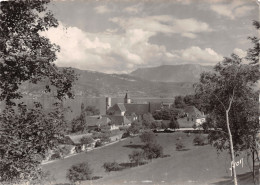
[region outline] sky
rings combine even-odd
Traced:
[[[57,56],[56,65],[64,67],[70,67],[107,73],[128,73],[138,68],[159,66],[164,65],[191,64],[214,65],[223,60],[223,57],[227,57],[234,53],[242,57],[246,56],[246,52],[252,45],[248,38],[250,36],[256,35],[256,31],[252,25],[252,21],[259,17],[258,6],[255,0],[109,0],[57,0],[51,2],[48,7],[52,11],[59,22],[59,26],[48,30],[42,34],[46,36],[54,43],[58,44],[61,49]]]

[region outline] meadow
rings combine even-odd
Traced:
[[[43,169],[50,172],[50,174],[56,179],[55,184],[68,183],[66,176],[66,171],[71,165],[83,162],[88,162],[93,170],[93,175],[98,179],[96,180],[82,182],[82,184],[102,184],[106,185],[123,184],[190,184],[232,184],[230,174],[230,158],[227,152],[222,152],[217,155],[216,149],[209,145],[199,146],[194,146],[192,142],[196,134],[189,135],[182,132],[176,132],[174,133],[158,133],[156,137],[158,143],[162,145],[164,150],[164,154],[169,156],[164,158],[154,159],[147,164],[141,166],[124,169],[125,170],[114,172],[106,172],[102,166],[106,162],[113,162],[115,161],[122,164],[129,164],[129,160],[128,155],[135,149],[141,148],[143,144],[138,137],[128,138],[112,145],[103,147],[86,153],[81,153],[77,155],[51,163],[43,165]],[[244,164],[237,167],[237,172],[240,179],[239,184],[253,184],[250,172],[251,165],[247,161],[246,154],[238,156],[236,160],[243,158]],[[176,151],[175,144],[180,138],[185,145],[185,149],[181,151]]]

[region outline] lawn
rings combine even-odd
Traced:
[[[74,164],[87,161],[90,164],[94,171],[94,176],[101,177],[99,180],[87,181],[81,184],[103,184],[107,185],[122,184],[199,184],[215,184],[230,183],[230,156],[225,152],[223,152],[218,155],[215,149],[209,145],[201,146],[194,146],[192,143],[195,134],[188,135],[181,132],[174,133],[160,133],[156,136],[159,143],[163,146],[165,154],[171,156],[154,160],[145,165],[127,169],[117,172],[106,173],[102,166],[104,162],[111,162],[115,161],[119,163],[129,163],[128,155],[135,149],[140,147],[142,144],[138,137],[126,139],[115,144],[86,153],[82,153],[75,156],[54,162],[49,164],[43,165],[44,170],[50,171],[56,180],[56,183],[64,183],[68,182],[65,177],[67,169]],[[249,184],[248,177],[251,174],[247,174],[250,170],[245,156],[239,156],[237,161],[243,157],[244,165],[242,169],[241,165],[237,167],[237,172],[244,179],[242,183]],[[187,149],[183,151],[176,151],[175,144],[178,138],[181,138]]]

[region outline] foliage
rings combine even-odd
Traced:
[[[150,124],[150,129],[158,129],[162,128],[162,122],[160,121],[153,121],[151,125]]]
[[[177,117],[183,117],[183,110],[178,108],[173,107],[171,108],[162,108],[161,110],[153,112],[153,114],[152,114],[155,120],[169,120],[173,117],[179,118]]]
[[[76,153],[78,153],[82,152],[82,146],[81,145],[77,145],[75,148]]]
[[[131,123],[131,125],[128,129],[128,132],[131,134],[139,134],[139,132],[143,129],[142,122],[137,121],[133,121],[135,122]]]
[[[139,136],[142,142],[147,143],[155,142],[156,137],[154,133],[155,132],[153,132],[150,130],[146,130]]]
[[[186,105],[184,102],[184,100],[182,96],[176,96],[174,101],[174,105],[176,108],[180,108],[183,109]]]
[[[207,115],[206,120],[203,124],[202,122],[202,126],[203,130],[207,132],[207,130],[208,132],[210,128],[214,128],[214,119],[212,117],[208,116]]]
[[[176,144],[176,150],[179,151],[184,149],[185,147],[182,141],[180,139]]]
[[[248,148],[254,148],[254,139],[256,134],[260,127],[258,119],[258,99],[259,93],[255,91],[255,86],[259,78],[260,74],[258,65],[248,64],[244,64],[241,58],[233,54],[232,54],[230,58],[225,58],[223,62],[216,65],[215,68],[215,73],[206,72],[201,75],[200,83],[196,85],[196,93],[201,99],[203,104],[202,105],[206,113],[210,115],[212,119],[211,123],[214,128],[218,128],[218,131],[210,132],[209,137],[210,142],[219,150],[223,150],[230,149],[230,144],[229,129],[232,136],[233,148],[235,152],[239,152]]]
[[[0,161],[1,181],[24,180],[33,180],[41,172],[39,167],[42,160],[46,158],[49,150],[55,149],[59,142],[63,137],[65,121],[63,119],[63,114],[60,107],[57,103],[55,107],[50,113],[44,113],[40,104],[35,104],[34,109],[29,109],[23,104],[18,104],[18,110],[15,110],[11,107],[7,107],[0,115],[0,126],[1,130],[0,139],[0,155],[1,159]]]
[[[92,176],[93,170],[92,170],[87,162],[83,162],[85,163],[74,164],[76,165],[71,166],[71,168],[67,170],[67,173],[66,178],[72,182],[74,183],[79,181],[90,180],[92,179]]]
[[[116,162],[106,162],[103,164],[103,168],[104,167],[106,172],[114,171],[118,171],[122,170],[122,166],[121,166]]]
[[[169,126],[169,128],[176,130],[174,129],[179,129],[179,124],[176,118],[171,118]]]
[[[95,147],[99,147],[102,146],[102,143],[100,140],[96,141],[95,146]]]
[[[196,135],[194,139],[193,138],[193,142],[195,145],[199,145],[199,146],[207,144],[207,138],[204,136],[200,135]]]
[[[14,1],[1,1],[0,8],[0,56],[1,60],[0,65],[0,90],[1,88],[0,100],[6,101],[7,105],[16,105],[11,99],[17,99],[22,97],[21,91],[18,91],[20,86],[26,82],[35,84],[40,81],[44,80],[48,82],[45,89],[48,93],[52,90],[51,86],[55,86],[56,92],[55,97],[61,100],[66,96],[73,97],[72,88],[72,84],[77,78],[71,68],[58,69],[53,62],[56,60],[56,53],[60,48],[56,45],[50,43],[49,39],[48,39],[39,33],[45,31],[52,27],[58,27],[58,22],[50,11],[47,11],[46,5],[49,3],[49,0],[39,1],[41,0],[29,1],[12,0]]]
[[[87,116],[100,115],[100,110],[98,109],[94,106],[87,106],[84,110],[84,111]]]
[[[86,137],[82,137],[80,140],[80,143],[83,144],[84,144],[88,145],[93,143],[94,141],[94,139],[90,136]]]
[[[145,160],[146,158],[145,154],[143,150],[135,150],[130,154],[129,155],[129,160],[133,163],[134,163],[138,165],[142,164]]]
[[[150,143],[152,142],[148,143],[143,147],[144,152],[144,156],[145,155],[147,159],[151,159],[156,158],[163,157],[163,150],[162,146],[157,143]]]
[[[163,129],[165,129],[169,128],[169,123],[165,121],[162,121],[161,128]]]
[[[142,124],[144,127],[145,128],[150,128],[150,126],[152,123],[153,122],[156,120],[154,119],[152,114],[151,113],[147,113],[143,115]]]
[[[259,38],[255,36],[251,37],[249,37],[249,41],[250,39],[253,45],[253,48],[250,48],[248,49],[246,58],[250,61],[251,61],[252,64],[256,64],[259,65],[259,57],[260,49]],[[259,21],[253,21],[253,24],[255,28],[259,31],[260,27],[260,25]]]

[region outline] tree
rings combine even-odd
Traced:
[[[141,141],[145,143],[150,143],[155,142],[155,136],[154,132],[151,131],[151,130],[147,130],[143,132],[140,136]]]
[[[100,113],[99,109],[96,109],[95,106],[87,106],[84,110],[87,116],[97,115],[101,114]]]
[[[139,166],[141,164],[145,161],[145,155],[143,150],[134,150],[130,155],[129,153],[129,158],[131,162]]]
[[[253,139],[259,127],[257,112],[258,108],[258,94],[254,90],[254,86],[259,79],[260,74],[259,73],[258,66],[254,65],[243,64],[241,58],[232,53],[231,58],[225,58],[223,62],[217,64],[214,69],[215,73],[207,72],[201,73],[200,83],[195,85],[195,89],[196,95],[202,99],[204,111],[205,109],[209,115],[213,115],[214,119],[215,128],[220,128],[222,131],[210,132],[209,138],[215,147],[220,150],[226,149],[230,150],[234,180],[234,183],[237,184],[237,181],[235,167],[235,153],[254,146],[248,143],[254,143]]]
[[[19,183],[23,181],[30,181],[38,177],[41,173],[40,163],[45,158],[47,151],[56,147],[59,139],[63,138],[64,132],[64,117],[62,113],[62,100],[67,97],[72,98],[73,94],[72,87],[73,83],[77,78],[74,72],[71,68],[64,68],[60,69],[55,66],[56,54],[59,50],[58,46],[52,43],[40,33],[45,31],[52,27],[58,27],[58,22],[51,12],[47,10],[46,5],[51,1],[47,0],[40,1],[40,0],[31,1],[27,0],[15,0],[11,1],[0,1],[0,100],[6,102],[6,108],[0,115],[0,169],[1,167],[0,181],[8,181],[7,183]],[[47,84],[45,87],[46,92],[55,92],[54,96],[56,97],[58,102],[55,109],[50,112],[47,110],[43,110],[40,104],[36,103],[34,109],[28,109],[27,106],[21,103],[17,105],[13,100],[22,98],[22,91],[20,91],[20,86],[30,83],[36,84],[41,81]]]
[[[86,163],[82,163],[76,164],[72,166],[71,167],[71,168],[67,170],[67,173],[66,178],[72,182],[74,183],[76,182],[80,182],[86,180],[90,180],[92,179],[92,175],[93,171],[90,167],[88,163],[84,162]]]
[[[128,132],[131,134],[139,134],[139,133],[143,128],[142,123],[136,120],[136,122],[135,120],[132,124],[131,122],[131,126],[128,128]]]
[[[148,160],[149,159],[158,158],[163,156],[163,150],[162,146],[157,143],[150,143],[152,142],[148,143],[144,146],[143,151],[144,149],[144,154]]]
[[[250,39],[254,46],[252,47],[254,48],[250,48],[248,49],[246,58],[253,64],[259,65],[259,57],[260,49],[259,38],[255,36],[251,37],[248,38]],[[260,25],[259,21],[253,21],[253,24],[255,28],[259,31],[260,29]]]
[[[182,96],[176,96],[174,102],[174,106],[177,108],[184,108],[186,106],[184,102],[184,100]]]
[[[58,104],[56,107],[48,113],[44,112],[39,104],[36,104],[34,108],[28,109],[24,104],[18,104],[18,111],[11,107],[4,110],[0,117],[0,167],[1,174],[0,175],[0,182],[4,184],[13,183],[18,183],[22,181],[32,181],[37,179],[42,173],[40,166],[41,162],[45,159],[49,150],[55,149],[60,140],[62,140],[64,136],[64,129],[66,124],[62,117],[62,113]]]
[[[179,129],[179,124],[177,119],[173,117],[174,118],[171,118],[169,126],[169,128],[174,129],[174,130]]]
[[[25,0],[23,1],[17,0],[11,1],[1,1],[0,8],[0,87],[1,91],[0,96],[0,100],[5,101],[7,105],[16,105],[11,99],[18,99],[22,97],[21,91],[18,88],[26,82],[35,84],[41,81],[45,80],[47,83],[45,90],[48,92],[52,91],[50,86],[55,86],[56,92],[55,97],[61,100],[66,96],[73,97],[72,88],[72,84],[76,77],[73,70],[69,68],[58,69],[53,62],[56,60],[56,53],[60,48],[56,45],[50,43],[49,39],[48,39],[39,33],[49,29],[49,28],[58,26],[58,21],[54,18],[52,13],[47,10],[46,6],[49,2],[49,0],[40,1],[40,0],[33,1]]]
[[[150,127],[153,121],[154,123],[155,120],[152,115],[151,113],[148,113],[143,115],[142,123],[145,128],[150,128]]]

